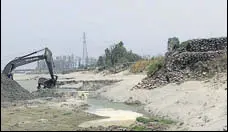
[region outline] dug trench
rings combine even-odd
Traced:
[[[115,103],[100,98],[92,93],[100,88],[112,85],[121,81],[122,80],[107,80],[73,81],[67,80],[58,82],[59,87],[55,89],[42,89],[38,91],[33,91],[29,92],[26,88],[32,87],[36,87],[36,84],[31,83],[30,80],[19,81],[18,82],[6,79],[2,76],[1,90],[6,92],[0,94],[4,95],[1,104],[1,130],[111,130],[164,130],[168,128],[172,122],[165,123],[154,117],[153,120],[148,121],[147,118],[139,119],[147,113],[143,113],[142,106],[136,103],[137,104],[130,103],[130,105],[122,103]]]

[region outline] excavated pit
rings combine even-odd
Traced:
[[[58,82],[59,87],[51,89],[50,89],[31,90],[32,87],[36,86],[30,83],[23,83],[12,80],[8,78],[3,74],[1,74],[1,106],[3,107],[7,107],[14,104],[19,104],[25,102],[26,100],[30,100],[42,98],[45,99],[45,98],[52,99],[56,98],[57,99],[64,99],[65,97],[69,98],[70,97],[76,98],[83,99],[87,96],[94,97],[94,91],[105,86],[110,85],[111,85],[120,81],[122,80],[77,80],[70,81],[70,80]],[[77,85],[77,87],[74,86]]]
[[[115,83],[122,81],[123,80],[77,80],[79,81],[74,80],[71,80],[67,81],[61,81],[57,82],[57,84],[58,86],[59,84],[60,88],[69,88],[76,89],[80,91],[94,91],[101,88],[102,87],[114,84]]]

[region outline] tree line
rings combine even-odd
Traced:
[[[102,67],[112,67],[118,64],[129,62],[133,62],[137,61],[142,58],[142,57],[134,53],[130,50],[131,51],[127,51],[127,49],[125,47],[123,42],[121,40],[120,42],[111,46],[109,47],[111,48],[106,48],[104,52],[105,52],[104,55],[100,56],[99,57],[97,62],[97,66]]]

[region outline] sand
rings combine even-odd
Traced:
[[[130,89],[146,76],[145,74],[140,74],[136,75],[128,73],[128,70],[120,73],[111,75],[96,74],[92,72],[77,72],[63,75],[59,75],[60,81],[69,78],[76,80],[91,80],[118,79],[116,80],[122,79],[123,81],[114,84],[109,86],[106,86],[96,91],[98,95],[112,101],[117,102],[123,102],[127,101],[130,97],[134,100],[137,100],[144,104],[145,104],[145,110],[151,113],[151,115],[167,116],[173,119],[183,123],[179,126],[171,129],[174,130],[178,130],[182,129],[191,130],[226,130],[227,128],[227,73],[219,74],[215,77],[206,81],[188,81],[183,83],[179,85],[175,84],[169,84],[163,87],[158,88],[150,90],[136,89],[138,90],[132,90]],[[27,75],[23,78],[25,78],[29,75]]]
[[[91,114],[93,114],[101,116],[107,117],[109,118],[96,120],[85,122],[79,125],[79,127],[91,127],[89,126],[95,127],[102,126],[107,127],[112,125],[123,126],[129,126],[134,123],[137,117],[143,116],[142,114],[135,112],[124,110],[117,110],[109,108],[105,108],[101,109],[98,109]]]
[[[173,119],[184,123],[180,128],[186,128],[189,130],[220,130],[227,129],[227,90],[226,92],[227,84],[227,78],[226,73],[222,74],[218,74],[215,78],[211,79],[206,82],[200,81],[187,81],[180,85],[172,84],[167,85],[163,87],[150,90],[144,90],[140,89],[131,91],[131,84],[136,84],[139,78],[136,77],[131,79],[130,78],[116,84],[111,87],[107,88],[102,88],[97,92],[102,96],[110,100],[118,102],[125,102],[130,96],[134,100],[138,100],[144,104],[145,104],[145,110],[149,112],[154,115],[163,116],[167,116]]]

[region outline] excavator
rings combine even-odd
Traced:
[[[17,57],[11,61],[7,64],[2,72],[4,74],[9,78],[13,80],[13,76],[12,71],[17,67],[31,63],[37,61],[46,59],[45,60],[45,61],[47,65],[51,78],[51,79],[44,78],[42,77],[38,79],[38,84],[37,88],[40,89],[42,85],[44,89],[45,88],[54,88],[56,85],[57,80],[58,76],[53,73],[54,64],[52,56],[52,52],[47,48],[46,48],[39,50],[23,56],[19,57]],[[45,51],[43,55],[41,55],[31,56],[41,51]]]

